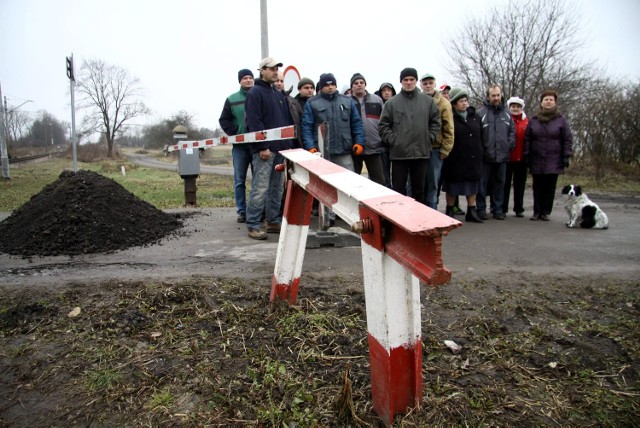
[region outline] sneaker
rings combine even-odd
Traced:
[[[248,234],[249,237],[256,240],[263,240],[267,239],[267,237],[266,232],[263,231],[259,229],[249,229]]]
[[[529,219],[532,221],[536,221],[541,219],[541,216],[537,214],[534,213],[532,217]]]
[[[465,211],[461,209],[461,208],[457,206],[453,206],[453,215],[465,215]]]
[[[515,216],[520,218],[524,217],[524,213],[522,212],[517,212],[516,211]]]
[[[548,214],[544,214],[539,218],[543,221],[550,221],[550,216]]]
[[[505,220],[505,215],[502,213],[498,213],[493,215],[493,218],[497,220]]]
[[[281,224],[279,223],[267,223],[266,226],[266,233],[280,233],[281,229]]]
[[[246,223],[246,215],[244,214],[239,214],[237,217],[237,223]]]
[[[484,211],[477,211],[478,217],[482,220],[487,220],[488,218],[488,216],[486,212]]]

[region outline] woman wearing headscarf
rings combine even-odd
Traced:
[[[538,220],[549,221],[553,205],[558,175],[564,173],[564,169],[569,166],[569,162],[572,155],[572,134],[567,120],[560,112],[557,107],[558,93],[552,90],[545,90],[540,97],[540,108],[535,116],[531,118],[525,133],[525,140],[524,155],[533,178],[533,215],[530,220]]]
[[[482,124],[481,118],[476,114],[474,107],[469,106],[467,92],[460,87],[451,88],[449,95],[453,112],[454,134],[454,145],[449,155],[443,162],[442,176],[443,180],[442,190],[446,193],[446,214],[454,218],[453,208],[457,195],[464,195],[467,200],[467,208],[465,218],[467,222],[483,223],[476,212],[476,195],[479,190],[482,175],[483,157]]]

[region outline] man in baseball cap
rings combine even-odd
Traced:
[[[259,66],[258,70],[262,70],[268,68],[278,68],[283,66],[282,62],[277,62],[274,58],[270,57],[268,57],[261,60]]]

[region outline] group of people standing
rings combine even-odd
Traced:
[[[437,90],[435,77],[428,73],[419,78],[415,68],[405,68],[400,73],[401,90],[397,93],[392,83],[384,82],[375,93],[368,92],[366,78],[360,73],[354,73],[345,94],[338,93],[336,77],[331,73],[322,73],[316,86],[310,78],[302,78],[298,84],[298,94],[293,98],[285,90],[281,63],[266,57],[259,63],[259,77],[256,81],[251,70],[243,69],[237,74],[241,89],[227,98],[220,119],[221,128],[229,135],[295,125],[298,131],[296,139],[234,145],[232,151],[234,170],[234,190],[239,223],[246,223],[249,237],[260,240],[280,231],[284,175],[273,167],[283,161],[281,150],[298,147],[314,152],[318,151],[318,125],[327,125],[323,157],[359,175],[365,165],[370,179],[437,210],[440,190],[446,192],[446,215],[464,214],[466,221],[480,223],[488,219],[486,197],[490,198],[489,211],[496,220],[504,220],[513,186],[515,216],[524,217],[524,192],[528,170],[533,176],[534,211],[531,220],[549,220],[558,176],[567,166],[572,153],[572,135],[566,120],[557,109],[557,92],[549,90],[540,95],[540,110],[529,120],[524,112],[524,100],[515,96],[508,99],[505,107],[503,91],[497,84],[488,88],[483,106],[477,110],[469,104],[468,93],[462,88],[443,85]],[[245,185],[248,168],[253,168],[251,190],[247,202]],[[467,198],[466,214],[457,205],[459,195]],[[329,211],[325,217],[331,226],[335,221],[335,214]]]

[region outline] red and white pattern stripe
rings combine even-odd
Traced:
[[[247,133],[233,136],[224,136],[217,138],[203,140],[187,141],[182,141],[167,148],[168,152],[184,149],[206,149],[217,146],[229,144],[252,143],[263,141],[270,141],[288,139],[292,139],[296,137],[295,126],[288,126],[256,132]]]
[[[310,216],[312,195],[351,225],[357,225],[361,232],[366,308],[370,350],[373,406],[385,423],[390,425],[395,415],[419,404],[422,398],[422,368],[420,290],[420,280],[431,285],[444,284],[450,280],[451,272],[443,266],[441,246],[443,235],[460,226],[460,222],[396,192],[301,149],[281,152],[287,160],[288,172],[290,180],[272,285],[271,299],[279,298],[295,304],[300,283],[300,276]]]

